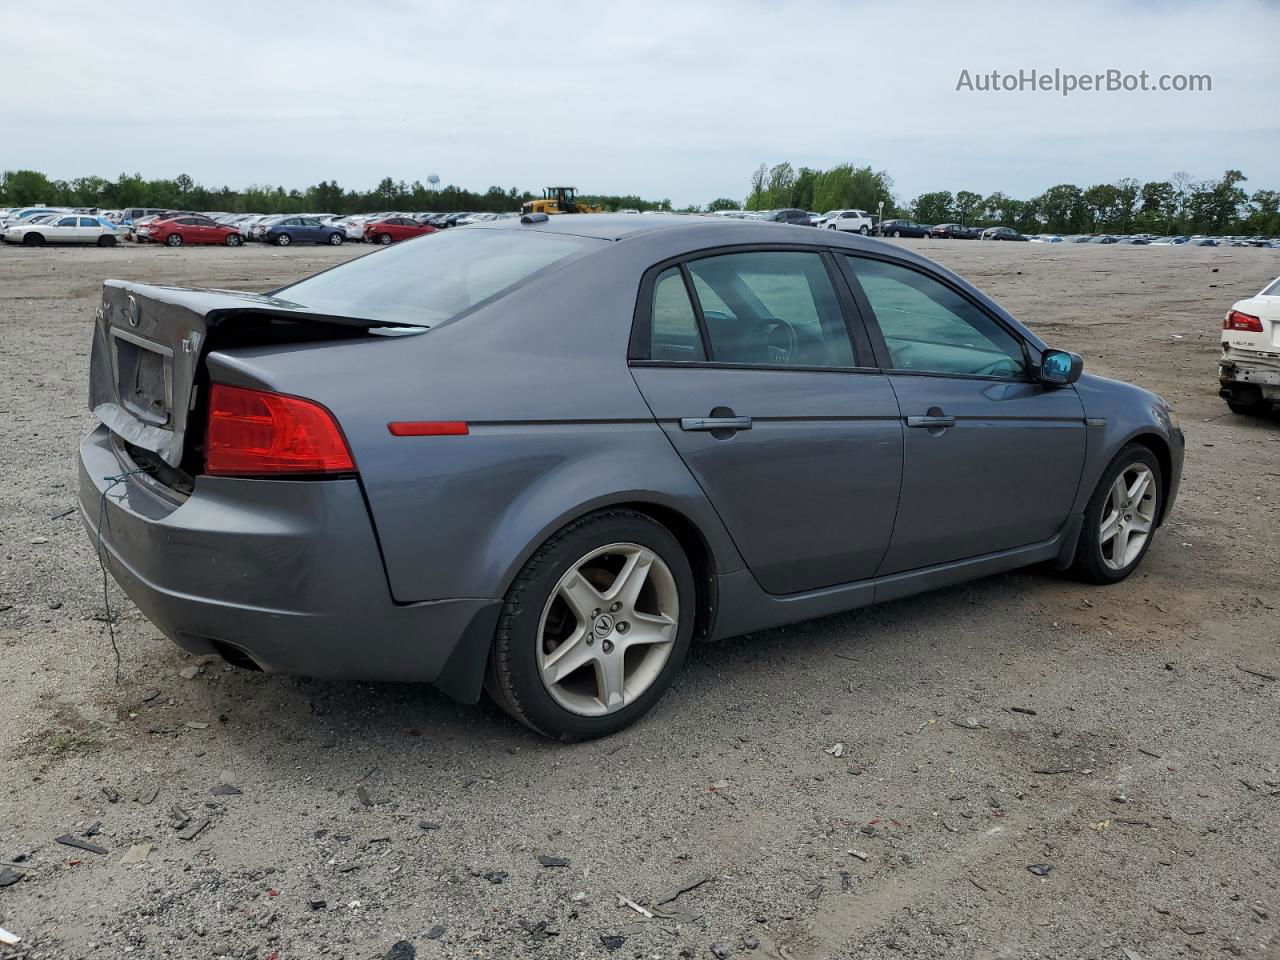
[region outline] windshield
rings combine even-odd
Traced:
[[[537,272],[589,250],[599,241],[527,231],[480,229],[427,235],[349,262],[272,294],[330,314],[392,321],[421,326],[435,326],[507,292]]]

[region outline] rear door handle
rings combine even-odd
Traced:
[[[682,418],[680,422],[681,429],[687,431],[745,430],[752,429],[752,419],[747,416],[736,416],[732,417],[716,417]]]
[[[956,418],[952,416],[940,415],[930,415],[926,416],[907,416],[907,427],[933,429],[949,428],[956,424]]]

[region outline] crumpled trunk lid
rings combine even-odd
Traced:
[[[396,334],[425,332],[425,328],[313,312],[303,305],[267,295],[218,290],[180,288],[109,280],[104,283],[102,303],[96,315],[90,366],[89,407],[96,417],[125,442],[151,452],[175,469],[183,460],[189,425],[200,401],[201,365],[212,341],[237,328],[250,329],[257,342],[278,343],[319,338],[358,337],[366,333]]]

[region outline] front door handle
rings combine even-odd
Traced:
[[[715,417],[681,418],[680,425],[682,430],[689,431],[749,430],[752,426],[752,419],[747,416],[734,416],[730,417]]]
[[[916,428],[939,429],[955,426],[956,418],[952,416],[940,415],[928,415],[926,416],[907,416],[907,426]]]

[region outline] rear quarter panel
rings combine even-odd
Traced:
[[[680,512],[700,530],[723,573],[743,566],[712,507],[656,423],[627,368],[626,355],[640,274],[631,257],[607,246],[601,252],[543,276],[487,308],[417,336],[230,351],[209,356],[214,379],[249,386],[260,386],[317,400],[334,412],[348,438],[378,535],[393,596],[401,602],[468,597],[500,598],[524,561],[562,524],[593,509],[617,503],[652,502]],[[386,424],[406,420],[467,421],[467,436],[393,437]]]

